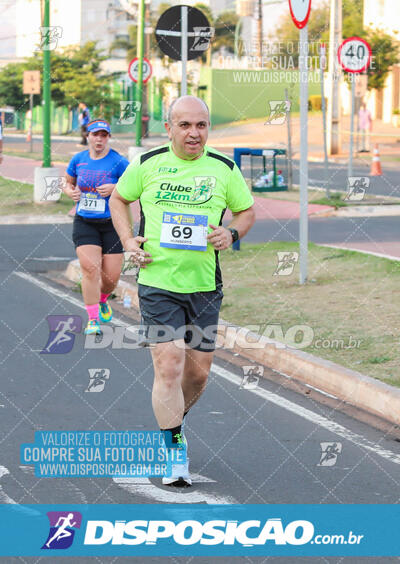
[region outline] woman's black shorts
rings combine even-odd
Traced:
[[[76,248],[83,245],[94,245],[102,247],[102,254],[112,254],[123,253],[123,248],[118,235],[113,226],[111,218],[103,220],[87,219],[75,214],[73,226],[73,233],[72,237]]]

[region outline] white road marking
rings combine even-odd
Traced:
[[[32,276],[23,272],[14,272],[15,275],[37,286],[46,292],[54,295],[68,302],[81,309],[85,310],[85,306],[82,301],[69,295],[62,291],[55,288],[48,284],[43,281],[39,280]],[[131,327],[131,324],[127,323],[119,318],[114,316],[111,323],[121,326],[127,327]],[[130,332],[136,333],[138,332],[130,328]]]
[[[33,509],[21,506],[18,502],[8,496],[3,490],[0,484],[0,503],[5,503],[13,505],[17,511],[20,511],[25,514],[33,516],[37,516],[41,514]],[[4,466],[0,465],[0,479],[5,475],[9,474],[11,475],[10,471]]]
[[[2,486],[0,484],[0,503],[17,504],[17,502],[8,496],[3,490]],[[5,467],[0,465],[0,478],[1,478],[5,475],[10,474],[9,470]]]
[[[372,442],[360,435],[355,433],[341,425],[335,422],[313,412],[285,398],[261,388],[251,389],[246,391],[255,394],[272,403],[325,429],[330,432],[334,433],[360,447],[396,464],[400,464],[400,455],[393,452],[382,447],[378,444]],[[242,378],[223,368],[217,365],[213,364],[210,370],[217,375],[224,378],[239,387],[242,381]]]
[[[34,258],[36,257],[31,258],[31,260],[49,262],[66,261],[70,261],[74,259],[71,257],[58,257],[50,256],[48,257],[42,257]]]

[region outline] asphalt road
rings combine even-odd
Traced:
[[[71,225],[63,226],[22,226],[0,227],[0,277],[2,290],[1,355],[2,385],[0,393],[0,500],[4,503],[243,503],[272,504],[329,503],[352,504],[399,503],[399,482],[400,444],[388,435],[354,419],[309,395],[302,394],[286,388],[275,381],[261,380],[255,390],[240,389],[243,372],[232,357],[226,359],[216,358],[206,392],[187,418],[186,428],[192,471],[195,475],[194,488],[180,492],[172,492],[155,480],[118,483],[111,479],[40,479],[35,477],[31,467],[21,466],[19,458],[20,443],[33,442],[35,430],[87,429],[92,430],[157,429],[151,406],[152,367],[148,350],[104,349],[94,351],[84,348],[84,335],[77,335],[72,352],[62,355],[40,355],[49,335],[46,316],[59,314],[85,317],[80,296],[46,279],[42,274],[49,269],[63,269],[74,253],[69,236]],[[102,393],[86,393],[89,368],[109,368],[110,376]],[[341,451],[334,466],[319,466],[322,441],[341,444]],[[244,562],[310,562],[310,558],[240,558]],[[146,560],[147,562],[206,563],[209,559],[172,557]],[[363,562],[367,559],[347,558],[320,558],[313,561],[322,563]],[[373,558],[370,562],[397,562],[396,558]],[[105,559],[101,562],[119,562],[123,559]],[[21,560],[6,558],[2,562],[17,562]],[[24,562],[39,562],[26,557]],[[144,562],[132,557],[129,562]]]

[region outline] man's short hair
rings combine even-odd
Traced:
[[[173,100],[170,105],[168,109],[167,116],[167,121],[171,126],[172,124],[172,115],[173,109],[175,105],[181,98],[182,97],[178,97]],[[206,102],[200,98],[196,97],[194,97],[198,100],[203,103],[207,111],[209,120],[210,120],[210,113],[209,108]]]

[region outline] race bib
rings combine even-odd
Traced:
[[[106,202],[104,198],[99,197],[95,194],[82,194],[79,204],[79,211],[83,211],[95,213],[104,213],[105,209],[105,204]]]
[[[200,251],[206,251],[207,247],[207,236],[208,216],[204,215],[180,214],[172,214],[164,211],[161,231],[160,246],[163,247]]]

